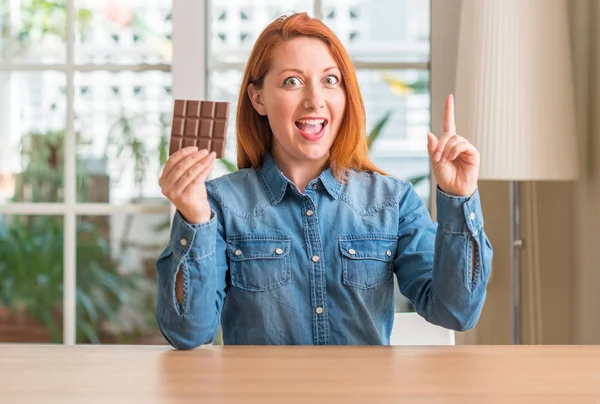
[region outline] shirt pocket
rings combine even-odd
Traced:
[[[240,236],[227,239],[227,254],[229,258],[229,267],[232,285],[245,290],[257,292],[268,291],[287,284],[291,282],[290,247],[291,243],[289,237],[279,236]]]
[[[397,236],[391,235],[368,235],[364,236],[358,236],[340,237],[339,241],[340,251],[342,255],[343,275],[343,281],[346,285],[360,289],[367,289],[376,288],[393,280],[393,261],[396,253],[397,243]]]

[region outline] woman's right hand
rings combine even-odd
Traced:
[[[192,224],[201,224],[209,221],[211,216],[211,209],[208,200],[205,182],[214,165],[216,155],[213,151],[210,155],[207,149],[198,150],[195,146],[181,149],[170,156],[163,170],[159,183],[162,193],[172,202],[187,221]]]

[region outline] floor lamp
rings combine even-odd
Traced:
[[[521,344],[521,268],[520,264],[523,241],[520,235],[520,182],[525,181],[566,181],[577,179],[578,171],[574,96],[569,37],[567,5],[565,0],[462,0],[457,61],[456,92],[456,120],[458,132],[475,145],[481,154],[480,179],[508,181],[510,186],[511,242],[511,310],[512,340],[514,344]]]

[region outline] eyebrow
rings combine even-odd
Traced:
[[[280,75],[285,72],[291,71],[296,72],[302,75],[304,75],[304,71],[299,69],[291,68],[285,68],[278,74]],[[327,72],[334,69],[340,69],[336,66],[331,66],[324,69],[323,72]]]

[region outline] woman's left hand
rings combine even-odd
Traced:
[[[475,147],[464,138],[457,135],[454,116],[454,103],[453,96],[449,95],[446,101],[444,120],[444,134],[439,140],[432,133],[428,133],[428,150],[434,175],[441,190],[451,195],[465,197],[470,197],[476,191],[480,161],[480,156]]]

